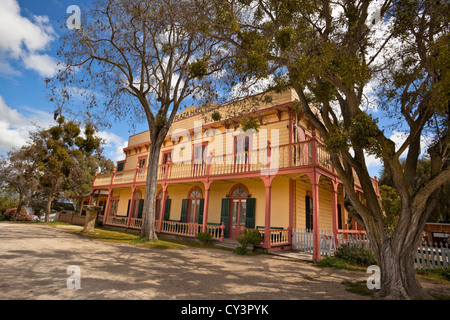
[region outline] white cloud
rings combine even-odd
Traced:
[[[13,148],[19,148],[26,144],[29,136],[29,132],[35,130],[35,125],[45,128],[50,125],[53,120],[53,116],[49,113],[31,108],[23,108],[28,112],[27,116],[24,115],[17,110],[10,107],[6,104],[2,96],[0,96],[0,113],[2,116],[0,119],[0,154],[6,154],[6,152]]]
[[[7,60],[11,60],[21,62],[26,69],[36,71],[39,75],[47,77],[55,74],[57,61],[49,56],[40,52],[48,49],[50,44],[56,37],[56,33],[53,28],[49,23],[49,18],[46,16],[37,16],[33,15],[30,19],[22,16],[19,4],[16,0],[0,0],[0,65],[5,67],[0,73],[10,75],[18,75],[19,71],[15,70]]]
[[[99,137],[103,139],[105,143],[104,147],[106,152],[106,157],[107,157],[114,161],[119,161],[125,159],[125,155],[123,149],[128,146],[128,141],[117,135],[113,133],[104,131],[100,131],[98,134]]]

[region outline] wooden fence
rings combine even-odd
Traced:
[[[430,270],[443,267],[444,268],[450,268],[450,249],[448,243],[444,244],[428,243],[423,244],[419,245],[418,249],[416,253],[415,261],[416,265],[416,269],[421,270]]]

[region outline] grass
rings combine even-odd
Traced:
[[[366,271],[367,270],[367,266],[363,266],[354,264],[352,264],[343,259],[335,257],[329,257],[327,256],[323,258],[316,264],[316,266],[321,267],[339,269],[362,271]]]
[[[88,233],[82,232],[83,227],[75,226],[66,223],[56,222],[52,222],[47,225],[54,226],[73,226],[69,229],[65,229],[66,232],[72,233],[81,236],[101,241],[119,243],[130,244],[141,247],[153,248],[162,249],[182,249],[183,245],[175,243],[168,241],[160,240],[153,242],[148,242],[134,233],[124,231],[112,230],[107,228],[101,227],[96,227],[94,233]]]
[[[368,289],[366,281],[353,282],[347,281],[345,281],[341,283],[347,286],[346,290],[350,292],[365,296],[373,296],[376,291]]]

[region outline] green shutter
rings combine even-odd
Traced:
[[[342,218],[341,205],[339,204],[337,205],[338,219],[338,229],[342,229]]]
[[[171,199],[167,198],[166,197],[166,201],[164,215],[164,221],[168,221],[170,216],[170,209]]]
[[[127,214],[126,216],[129,217],[129,213],[131,201],[131,199],[128,201]]]
[[[254,198],[248,198],[246,201],[246,216],[245,227],[250,229],[254,229],[255,227],[255,211],[256,199]]]
[[[182,199],[182,204],[181,211],[180,222],[187,222],[187,215],[188,209],[189,199]]]
[[[199,224],[203,224],[203,220],[204,204],[204,199],[200,199],[199,210],[199,212],[197,222]]]
[[[230,199],[228,198],[224,198],[222,199],[221,212],[221,218],[220,222],[225,224],[225,228],[224,233],[225,233],[225,237],[228,237],[229,220],[230,206]]]
[[[307,230],[312,231],[313,227],[313,211],[312,198],[308,196],[306,196],[305,199],[305,203],[306,209],[305,207],[306,223],[306,229],[309,229]]]
[[[142,217],[143,207],[144,203],[144,199],[139,199],[138,208],[137,218],[141,219]]]

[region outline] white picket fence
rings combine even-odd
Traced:
[[[450,267],[450,251],[449,244],[442,245],[434,243],[427,243],[419,245],[416,255],[415,261],[416,265],[416,269],[421,270],[430,270],[442,267],[446,268]]]
[[[370,246],[369,241],[366,235],[364,234],[348,234],[338,233],[337,237],[338,239],[338,247],[342,245],[347,245],[351,247],[359,247],[357,248],[364,247],[369,248]]]
[[[293,237],[292,245],[294,250],[297,250],[302,252],[313,253],[314,248],[313,243],[313,232],[307,229],[302,229],[294,229],[292,237]],[[319,231],[320,239],[319,245],[320,247],[320,254],[322,255],[331,256],[336,251],[334,237],[333,233],[325,230]]]
[[[418,246],[415,259],[416,268],[419,270],[430,270],[442,267],[446,268],[450,267],[450,246],[448,243],[444,245],[426,243]],[[312,254],[314,249],[313,242],[313,235],[312,231],[305,229],[294,229],[292,235],[292,247],[295,250]],[[343,234],[339,233],[337,237],[337,247],[344,245],[355,247],[364,247],[369,248],[370,244],[366,235],[358,234]],[[319,231],[320,239],[320,254],[324,256],[330,256],[335,254],[336,249],[334,237],[333,233],[326,230]]]

